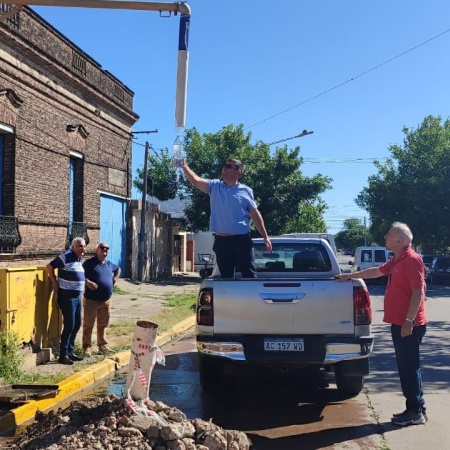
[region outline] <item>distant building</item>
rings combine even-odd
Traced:
[[[132,181],[131,164],[131,128],[139,117],[133,110],[133,92],[99,64],[32,10],[25,6],[20,12],[0,21],[0,266],[39,264],[67,248],[73,236],[82,236],[89,242],[88,250],[93,251],[97,242],[106,240],[111,247],[110,258],[126,270],[126,253],[131,245],[131,231],[127,230],[128,212]],[[0,3],[0,13],[7,13],[11,6]]]

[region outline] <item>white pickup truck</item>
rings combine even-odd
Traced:
[[[328,242],[322,239],[308,239],[276,237],[271,239],[273,248],[271,253],[266,252],[262,239],[255,239],[255,259],[258,278],[244,279],[237,273],[235,279],[221,279],[216,267],[210,278],[204,279],[200,287],[196,309],[196,336],[199,355],[200,382],[204,392],[220,390],[227,374],[245,365],[260,366],[285,373],[311,366],[334,367],[337,388],[342,397],[355,396],[362,390],[365,376],[369,373],[369,359],[373,346],[371,327],[372,312],[369,293],[362,279],[356,279],[341,283],[334,281],[334,276],[341,272],[337,259]]]

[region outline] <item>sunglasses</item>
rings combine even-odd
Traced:
[[[100,246],[98,247],[102,250],[109,251],[110,248],[105,246]]]
[[[227,169],[232,169],[239,170],[242,168],[238,165],[228,164],[228,163],[223,166]]]

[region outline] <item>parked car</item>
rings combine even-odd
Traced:
[[[428,270],[434,258],[439,257],[444,257],[444,255],[438,254],[422,254],[421,256],[424,264],[427,270]]]
[[[427,279],[430,284],[450,283],[450,257],[443,257],[439,256],[434,258],[427,272]]]
[[[354,250],[352,249],[348,249],[345,251],[345,255],[352,256],[354,256]]]

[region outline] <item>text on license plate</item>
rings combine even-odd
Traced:
[[[293,339],[286,338],[280,339],[275,338],[271,339],[267,338],[264,341],[264,351],[304,351],[304,343],[303,339],[299,339],[291,338]]]

